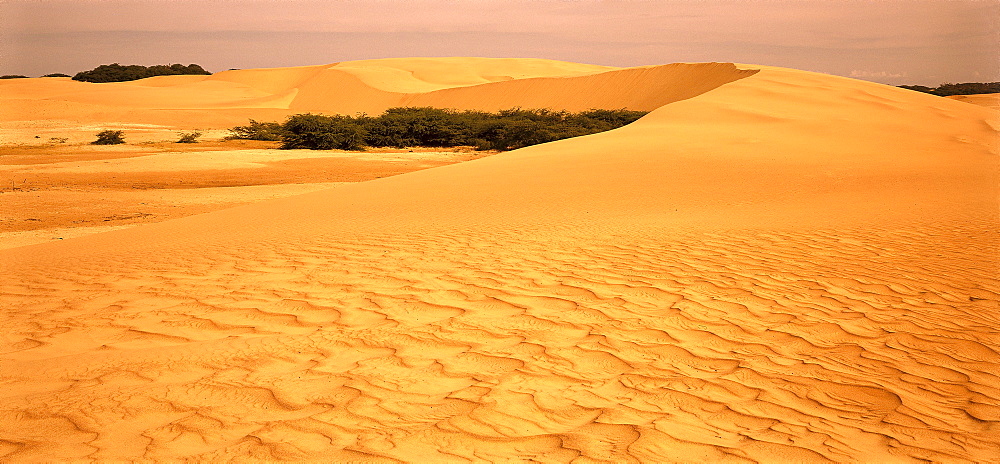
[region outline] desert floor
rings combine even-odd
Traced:
[[[203,212],[239,197],[248,204],[129,228],[0,251],[0,460],[57,461],[542,462],[900,462],[1000,462],[1000,244],[998,136],[1000,113],[986,106],[828,75],[764,66],[706,63],[618,69],[549,61],[453,58],[377,60],[96,86],[51,79],[0,85],[0,134],[49,125],[217,130],[255,118],[307,111],[372,112],[402,104],[484,109],[523,107],[643,109],[652,113],[618,130],[481,157],[458,153],[390,153],[401,162],[327,152],[262,162],[261,147],[204,144],[204,152],[175,154],[170,145],[38,150],[18,148],[0,172],[30,172],[64,187],[43,204],[31,203],[30,191],[4,191],[0,205],[18,200],[18,217],[72,217],[83,198],[122,198],[121,211],[168,215],[186,200],[180,182],[217,192],[176,209]],[[359,169],[344,179],[322,177],[314,183],[368,180],[281,198],[318,167]],[[236,173],[271,178],[258,187],[233,187],[204,167],[209,162]],[[97,171],[111,196],[90,188]],[[93,221],[119,206],[80,215]],[[169,188],[128,191],[148,183]],[[139,201],[150,209],[125,209]]]
[[[492,153],[468,150],[414,149],[347,152],[296,150],[277,150],[278,142],[205,139],[191,145],[152,140],[176,135],[161,130],[137,134],[148,141],[128,145],[94,146],[81,141],[40,144],[10,143],[0,146],[0,249],[12,248],[204,213],[266,199],[285,197],[486,156]],[[92,140],[95,135],[76,128],[64,128],[58,133],[75,134],[78,139]],[[34,130],[8,131],[12,138],[29,141]]]

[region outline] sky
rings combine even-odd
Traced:
[[[616,66],[630,66],[684,62],[731,62],[789,67],[897,85],[1000,81],[1000,0],[354,0],[0,0],[0,74],[40,75],[50,73],[73,73],[109,63],[144,64],[196,63],[213,72],[227,69],[311,65],[369,58],[435,56],[533,57]]]

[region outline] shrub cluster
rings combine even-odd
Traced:
[[[197,143],[197,139],[203,134],[199,131],[193,131],[191,132],[181,132],[177,134],[179,138],[177,143]]]
[[[112,145],[125,143],[122,130],[105,130],[97,133],[97,140],[90,143],[96,145]]]
[[[282,136],[285,132],[281,123],[273,122],[261,122],[250,119],[249,124],[245,126],[237,126],[229,130],[230,134],[229,139],[239,139],[265,141],[278,141],[282,140]]]
[[[2,75],[1,77],[0,75],[0,79],[17,79],[26,78],[29,76],[19,75]]]
[[[478,111],[460,111],[428,107],[413,108],[401,107],[389,109],[376,118],[362,115],[356,117],[301,114],[291,116],[283,123],[268,123],[251,120],[249,125],[231,128],[231,138],[258,140],[281,140],[282,148],[331,149],[357,150],[367,147],[440,147],[473,146],[481,150],[509,150],[562,139],[606,131],[631,123],[648,113],[642,111],[594,109],[578,113],[540,109],[509,109],[493,113]]]
[[[101,65],[92,70],[79,72],[71,79],[79,81],[99,83],[131,81],[151,77],[165,75],[207,75],[211,74],[195,63],[187,66],[179,64],[149,66],[133,65],[124,66],[115,63],[110,65]]]
[[[935,88],[917,85],[901,85],[899,87],[911,90],[928,93],[940,96],[963,95],[1000,93],[1000,82],[992,82],[990,83],[975,83],[943,84]]]

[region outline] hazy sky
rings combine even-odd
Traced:
[[[192,1],[136,0],[0,0],[0,74],[73,73],[107,63],[136,64],[198,63],[210,70],[321,64],[354,59],[411,56],[537,57],[616,66],[709,61],[727,61],[792,67],[894,84],[911,83],[935,85],[945,82],[1000,81],[1000,0],[756,0],[412,0],[214,0]]]

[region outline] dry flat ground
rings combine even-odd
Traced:
[[[621,129],[444,166],[117,231],[0,252],[0,455],[5,461],[122,460],[436,462],[1000,462],[1000,316],[997,111],[981,106],[861,81],[779,68],[715,63],[612,69],[537,60],[416,59],[371,61],[283,70],[249,70],[203,78],[114,86],[44,91],[45,83],[20,83],[21,101],[45,100],[32,108],[3,106],[8,128],[46,107],[62,107],[81,120],[170,125],[179,114],[222,122],[238,104],[267,106],[276,112],[328,106],[332,112],[406,103],[489,109],[491,105],[649,109],[653,113]],[[163,108],[156,113],[109,107],[102,92]],[[219,108],[192,108],[170,91],[204,105],[215,95]],[[357,101],[326,88],[351,86]]]
[[[378,150],[364,153],[332,151],[278,150],[276,142],[209,140],[193,144],[154,142],[110,146],[58,143],[39,145],[9,144],[0,146],[0,249],[41,243],[213,211],[267,199],[285,197],[486,156],[490,153],[467,150]],[[175,135],[159,133],[159,137]]]

